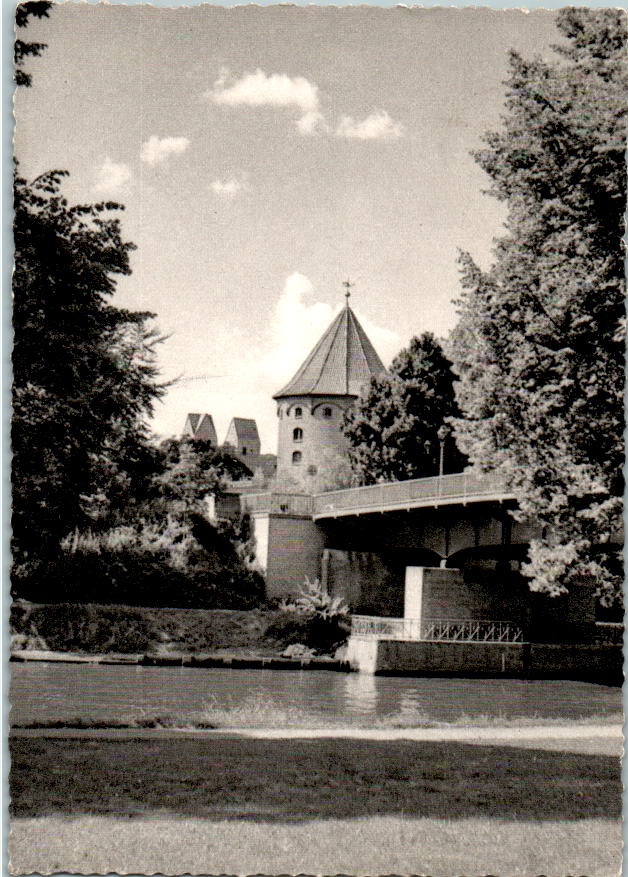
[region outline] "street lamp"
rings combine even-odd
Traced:
[[[451,435],[452,429],[448,424],[443,424],[438,430],[437,435],[440,447],[439,462],[439,476],[443,476],[444,472],[444,453],[446,440]]]

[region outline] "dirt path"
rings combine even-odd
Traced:
[[[130,729],[16,728],[11,730],[11,735],[28,737],[130,739],[162,737],[181,738],[194,738],[208,740],[221,736],[279,740],[302,739],[328,739],[332,738],[380,741],[407,741],[426,742],[443,741],[481,743],[499,742],[514,745],[530,743],[588,740],[610,741],[621,745],[623,741],[622,727],[617,724],[552,725],[470,727],[404,728],[373,729],[348,727],[314,728],[226,728],[206,730],[192,729]]]

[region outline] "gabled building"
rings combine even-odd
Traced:
[[[361,390],[373,376],[380,376],[385,370],[381,360],[349,305],[347,292],[345,306],[332,323],[293,377],[273,398],[277,401],[277,414],[279,418],[277,476],[298,476],[301,471],[315,476],[318,464],[328,456],[347,453],[347,442],[342,430],[343,413],[357,398]]]
[[[259,458],[261,446],[259,435],[255,419],[250,419],[238,417],[232,419],[225,438],[224,444],[225,450],[231,450],[234,455],[242,459],[243,462],[247,463],[247,458],[256,460]]]
[[[182,434],[182,437],[191,439],[208,441],[216,448],[218,444],[217,435],[211,415],[206,413],[202,414],[198,413],[188,413]]]

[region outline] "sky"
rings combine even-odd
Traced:
[[[72,203],[111,199],[124,203],[123,238],[138,245],[131,257],[132,276],[119,279],[114,305],[156,313],[155,324],[166,339],[158,348],[162,379],[177,379],[155,410],[151,425],[159,436],[180,434],[188,411],[211,413],[221,442],[232,416],[256,418],[265,453],[276,450],[276,411],[272,396],[289,380],[344,302],[342,281],[353,282],[351,305],[386,365],[413,336],[428,331],[444,338],[456,322],[455,300],[460,294],[456,254],[467,249],[484,268],[490,264],[492,240],[503,231],[504,206],[484,193],[490,181],[470,156],[486,131],[498,128],[503,111],[508,50],[548,56],[558,39],[552,11],[431,8],[202,6],[181,8],[66,3],[53,9],[48,20],[31,22],[23,38],[48,43],[44,54],[26,65],[34,86],[17,91],[15,149],[22,175],[30,179],[54,167],[71,172],[63,189]]]

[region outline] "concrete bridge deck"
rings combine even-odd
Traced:
[[[444,505],[514,500],[514,496],[495,475],[480,477],[466,472],[397,482],[386,482],[369,486],[336,490],[313,495],[281,493],[267,493],[253,494],[243,497],[247,511],[253,514],[279,514],[306,516],[315,520],[420,508],[438,507]]]

